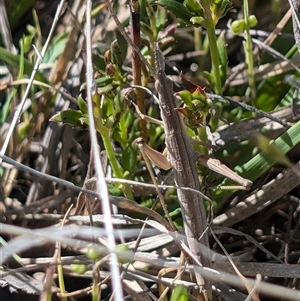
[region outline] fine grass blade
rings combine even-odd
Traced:
[[[17,69],[19,68],[21,57],[20,55],[16,55],[12,53],[6,49],[2,47],[0,47],[0,54],[1,60],[13,67]],[[34,66],[29,60],[25,59],[24,60],[24,74],[30,76],[34,67]],[[46,77],[44,76],[38,71],[36,75],[35,79],[42,82],[48,83],[48,81]]]
[[[254,180],[263,174],[277,162],[276,158],[271,156],[268,154],[262,151],[254,157],[249,161],[240,167],[235,169],[240,175],[247,179]],[[298,144],[300,141],[300,121],[299,121],[289,129],[283,134],[274,141],[275,146],[281,150],[282,154],[285,154]],[[229,180],[226,179],[221,185],[225,186],[229,184]]]

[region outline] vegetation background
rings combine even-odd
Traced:
[[[154,45],[157,41],[167,60],[198,88],[197,93],[183,85],[180,76],[169,65],[166,72],[173,81],[179,100],[178,106],[185,117],[188,133],[195,139],[215,146],[213,153],[209,147],[194,146],[203,155],[212,155],[253,183],[251,190],[220,190],[220,186],[237,186],[234,182],[198,165],[202,191],[211,201],[206,201],[207,216],[212,222],[215,235],[210,241],[213,258],[212,268],[220,272],[214,276],[214,300],[249,300],[249,288],[242,275],[250,279],[257,279],[256,288],[261,292],[251,296],[255,300],[299,300],[300,198],[300,89],[300,34],[297,1],[223,1],[201,1],[202,7],[192,0],[181,2],[167,0],[131,2],[117,1],[111,4],[122,25],[116,26],[107,2],[93,0],[91,29],[87,30],[86,1],[74,0],[68,2],[56,19],[60,1],[0,0],[1,27],[0,44],[0,154],[3,161],[0,167],[1,270],[0,295],[2,300],[108,300],[114,296],[114,283],[111,279],[106,228],[108,221],[97,196],[80,192],[80,187],[95,191],[96,184],[89,126],[86,77],[89,53],[87,33],[91,36],[94,77],[93,114],[112,211],[110,223],[114,225],[124,300],[176,300],[176,293],[184,300],[194,300],[191,290],[194,285],[187,272],[176,279],[176,271],[169,266],[178,262],[181,251],[166,232],[166,215],[157,199],[157,193],[147,169],[143,158],[134,142],[141,135],[149,146],[159,151],[164,149],[163,127],[139,118],[134,103],[146,115],[159,120],[159,108],[152,94],[141,89],[133,89],[132,85],[144,86],[156,95],[153,75],[132,51],[132,47],[121,33],[126,32],[139,47],[145,59],[154,68]],[[174,187],[161,189],[170,216],[179,230],[183,227],[179,204]],[[159,183],[174,185],[168,172],[156,170]],[[239,272],[235,271],[223,252],[231,255]],[[295,5],[294,19],[290,5]],[[35,64],[42,55],[41,65]],[[29,79],[35,73],[34,82]]]

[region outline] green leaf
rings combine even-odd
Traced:
[[[227,77],[227,68],[228,62],[227,49],[223,34],[221,34],[217,40],[217,46],[219,55],[220,67],[221,84],[224,85],[226,81]]]
[[[137,163],[137,155],[138,149],[131,144],[129,144],[124,150],[122,153],[121,161],[120,163],[123,169],[127,171],[129,171],[129,173],[133,173]]]
[[[97,104],[96,108],[94,108],[94,112],[95,110],[95,109],[99,109],[101,111],[101,115],[104,120],[108,119],[108,118],[110,119],[109,123],[112,124],[113,124],[115,117],[115,110],[113,100],[109,97],[105,97],[105,100],[102,104],[101,109],[99,104],[99,107]]]
[[[84,99],[83,99],[81,95],[79,95],[78,100],[77,100],[80,111],[84,114],[87,114],[88,112],[87,104]]]
[[[108,85],[107,85],[103,87],[98,87],[97,90],[98,94],[107,94],[107,93],[112,91],[113,89],[114,91],[114,86],[110,84]]]
[[[51,117],[50,121],[61,122],[65,124],[68,124],[74,127],[77,127],[83,129],[87,128],[87,125],[84,118],[82,117],[86,117],[82,114],[82,112],[78,110],[73,110],[69,109],[71,110],[65,110],[58,113]]]
[[[132,125],[134,118],[134,116],[132,112],[128,109],[121,115],[119,125],[119,132],[121,141],[119,142],[121,143],[123,147],[127,144],[128,134],[128,130],[131,125]]]
[[[154,33],[152,29],[146,24],[142,22],[141,23],[141,32],[152,40],[154,36]]]
[[[20,55],[17,55],[12,53],[6,49],[2,47],[0,47],[0,59],[8,64],[13,67],[17,69],[19,68],[20,61],[21,59]],[[34,66],[29,60],[25,59],[24,60],[24,73],[29,76],[30,76],[34,67]],[[46,77],[45,77],[38,71],[35,78],[36,80],[48,83],[48,81]]]
[[[193,100],[191,92],[187,90],[182,90],[177,93],[183,101],[188,108],[190,109],[194,109],[194,104],[193,106],[192,100]]]
[[[174,220],[174,224],[176,228],[178,231],[182,231],[183,229],[183,221],[182,217],[180,217]]]
[[[69,33],[65,32],[59,36],[55,38],[47,50],[43,59],[43,62],[46,63],[53,63],[60,54],[64,51],[68,37]]]
[[[110,195],[117,196],[123,196],[123,191],[119,188],[114,185],[110,184],[108,184],[108,190]]]
[[[18,87],[13,87],[12,91],[9,93],[7,98],[5,102],[1,108],[0,113],[0,126],[3,124],[8,115],[10,110],[10,106],[12,101],[18,90]],[[18,80],[22,78],[23,78],[24,72],[24,59],[25,61],[24,54],[24,41],[22,38],[20,41],[20,54],[19,59],[20,57],[18,71]],[[0,54],[0,58],[1,60],[1,56]],[[0,53],[1,55],[1,51]]]
[[[97,78],[96,77],[95,81],[97,88],[103,87],[107,87],[106,86],[113,83],[113,78],[112,78],[108,76],[102,76]],[[80,90],[86,89],[87,85],[86,82],[81,85]],[[110,88],[111,90],[111,87]]]
[[[93,53],[92,58],[93,63],[95,67],[98,71],[103,73],[104,71],[105,73],[105,69],[106,63],[105,65],[104,57],[101,55],[97,53],[98,54]]]
[[[8,11],[8,18],[11,29],[14,29],[15,25],[21,20],[23,15],[27,12],[29,8],[33,7],[34,3],[35,5],[36,0],[15,0],[13,1],[8,1],[13,4],[10,7]]]
[[[37,28],[29,24],[27,24],[26,27],[26,29],[31,36],[34,36],[37,32]]]
[[[163,27],[167,20],[167,11],[164,9],[159,9],[161,10],[157,10],[155,15],[156,25],[156,29],[158,33]]]
[[[207,21],[204,17],[198,16],[200,17],[196,16],[198,17],[192,17],[190,20],[191,23],[195,26],[202,26],[206,28],[208,27],[208,25]]]
[[[298,88],[292,87],[288,92],[283,98],[280,102],[278,106],[275,108],[281,108],[289,106],[291,106],[295,100],[295,91],[297,90],[299,96],[300,90]]]
[[[255,103],[255,107],[259,109],[267,112],[273,110],[280,102],[288,92],[290,88],[290,86],[289,85],[284,83],[283,80],[283,75],[279,75],[267,79],[261,82],[257,90],[257,97]]]
[[[235,169],[241,176],[250,180],[254,180],[263,174],[277,162],[277,158],[274,158],[265,152],[261,152],[249,161],[242,166]],[[274,141],[274,145],[278,148],[283,155],[284,155],[299,143],[300,143],[300,121],[299,121],[291,127],[287,131]],[[224,186],[228,186],[230,181],[226,179],[221,185]]]
[[[124,62],[126,58],[128,49],[128,45],[127,42],[123,36],[118,29],[116,32],[116,35],[118,44],[121,54],[120,53],[122,62]]]
[[[185,0],[185,2],[184,2],[187,8],[190,12],[194,12],[197,16],[203,16],[203,9],[199,3],[198,1],[194,0]]]
[[[32,44],[33,36],[29,35],[27,35],[23,37],[24,52],[26,53],[31,50],[32,46]]]
[[[214,0],[213,3],[212,8],[211,6],[212,11],[216,17],[217,19],[215,22],[216,25],[218,21],[218,20],[225,16],[228,11],[229,11],[232,6],[232,4],[230,0]]]
[[[175,15],[176,17],[181,19],[181,20],[187,24],[191,24],[190,20],[193,16],[186,7],[182,4],[174,0],[159,0],[154,3],[156,3],[161,6],[165,8]]]
[[[205,77],[209,82],[212,87],[214,87],[214,78],[213,74],[207,71],[203,71],[203,73]]]
[[[288,167],[292,167],[292,164],[279,147],[273,143],[266,137],[265,136],[258,133],[257,132],[255,136],[256,144],[257,142],[259,148],[265,153],[269,155],[275,162],[278,162]]]
[[[30,34],[23,36],[23,40],[24,52],[26,53],[32,50],[33,39],[37,34],[37,28],[29,24],[26,26],[27,32]]]
[[[124,111],[125,110],[123,101],[124,99],[124,95],[123,91],[125,90],[121,90],[120,92],[116,93],[116,94],[113,101],[115,110],[116,118],[116,120],[119,120],[121,115]]]
[[[117,40],[116,40],[112,42],[111,47],[111,59],[112,63],[113,63],[121,70],[124,60],[122,54],[122,53]]]

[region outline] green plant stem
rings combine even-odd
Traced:
[[[244,0],[244,17],[245,25],[246,41],[244,42],[243,43],[246,59],[247,68],[248,72],[248,80],[250,91],[251,99],[253,103],[256,97],[256,91],[254,75],[253,64],[253,59],[252,42],[250,32],[250,28],[248,19],[249,15],[248,6],[248,0]]]
[[[63,272],[63,268],[61,264],[60,263],[57,267],[58,276],[60,292],[65,293],[66,291],[64,281]],[[67,298],[65,297],[61,297],[61,300],[63,301],[67,301]]]
[[[208,141],[206,129],[206,126],[202,126],[204,127],[200,127],[196,130],[198,130],[198,137],[201,142],[203,142],[207,143]],[[207,155],[208,153],[208,148],[206,147],[200,146],[199,145],[198,150],[201,155]]]
[[[152,7],[151,6],[147,4],[146,7],[146,9],[148,16],[150,24],[150,29],[151,29],[153,34],[150,36],[149,37],[151,43],[151,47],[149,48],[150,56],[150,61],[151,65],[155,66],[154,57],[154,45],[158,38],[158,33],[159,33],[157,29],[157,21],[155,17],[155,14]]]
[[[213,15],[211,9],[211,5],[210,0],[202,0],[201,4],[204,10],[207,23],[206,30],[207,28],[207,33],[209,41],[210,50],[212,65],[212,73],[214,77],[214,85],[215,93],[219,95],[222,95],[221,79],[220,74],[220,65],[219,54],[217,46],[217,39],[215,33],[215,24],[213,19]]]
[[[204,50],[202,38],[202,30],[203,29],[194,27],[194,40],[195,50],[198,51],[202,51]],[[200,55],[197,61],[198,65],[198,70],[203,70],[204,61]]]
[[[100,292],[98,284],[99,279],[97,278],[99,277],[94,274],[93,280],[92,291],[92,301],[96,301],[100,300]]]
[[[110,163],[114,173],[117,178],[121,178],[125,177],[123,175],[124,173],[115,156],[115,153],[112,147],[111,143],[111,139],[109,134],[109,130],[107,129],[102,125],[101,124],[100,129],[98,124],[97,129],[97,131],[102,134],[101,135],[106,152]],[[131,200],[134,200],[132,192],[128,184],[123,184],[125,197]]]
[[[207,32],[209,40],[211,58],[212,62],[212,71],[214,78],[215,86],[214,86],[216,94],[221,95],[222,95],[221,79],[220,75],[219,64],[219,55],[217,47],[217,41],[215,33],[215,26],[211,27],[213,28],[207,28]]]

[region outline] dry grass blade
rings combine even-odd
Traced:
[[[270,205],[270,202],[275,202],[283,196],[291,191],[299,185],[300,177],[300,163],[299,163],[288,170],[284,173],[277,176],[277,178],[271,181],[265,185],[258,191],[254,193],[247,198],[232,209],[219,216],[214,219],[213,224],[217,225],[230,226],[241,221],[265,208],[265,207]]]
[[[95,93],[95,89],[93,83],[93,75],[92,52],[92,45],[91,40],[92,36],[91,25],[91,18],[92,4],[91,0],[88,0],[86,10],[86,40],[87,62],[87,98],[89,122],[90,135],[91,137],[92,150],[97,178],[97,192],[101,201],[103,210],[106,220],[105,227],[109,250],[111,253],[111,266],[112,278],[114,293],[114,300],[118,301],[123,299],[123,293],[120,278],[120,271],[118,265],[118,261],[116,253],[114,253],[116,242],[113,230],[113,226],[111,220],[111,210],[107,186],[105,181],[103,169],[100,158],[100,155],[96,133],[93,109],[93,102],[92,98]]]

